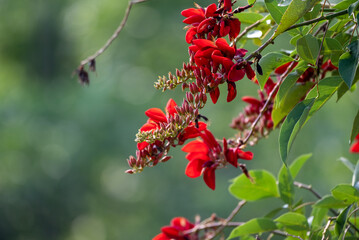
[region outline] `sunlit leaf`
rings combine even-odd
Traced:
[[[311,222],[309,222],[312,228],[313,229],[322,228],[322,223],[323,225],[324,220],[326,217],[328,210],[327,208],[321,208],[313,207],[313,209],[311,215]]]
[[[244,223],[244,224],[233,229],[230,235],[227,239],[227,240],[242,236],[264,232],[276,230],[278,228],[277,227],[274,221],[268,218],[256,218]]]
[[[337,199],[341,200],[347,204],[351,204],[351,203],[359,201],[359,193],[357,189],[352,186],[348,184],[342,184],[338,185],[331,190],[333,196]]]
[[[278,4],[277,0],[265,0],[265,4],[267,9],[274,20],[277,24],[280,24],[281,19],[287,7],[283,6],[278,6]]]
[[[295,179],[295,178],[301,169],[302,167],[306,162],[312,155],[311,153],[307,154],[304,154],[295,159],[292,164],[291,164],[289,168],[293,179]]]
[[[279,172],[278,177],[278,187],[281,199],[290,206],[293,204],[294,196],[294,191],[295,193],[294,186],[294,182],[289,169],[288,169],[286,165],[283,164]]]
[[[328,195],[326,195],[321,199],[317,201],[313,207],[322,208],[342,208],[348,206],[348,204],[343,201],[333,197],[334,196]]]
[[[285,228],[291,229],[296,231],[300,231],[308,229],[309,227],[307,220],[305,216],[301,214],[292,212],[288,212],[275,219],[274,221],[280,223],[285,226]]]
[[[241,23],[253,24],[253,23],[257,22],[257,21],[262,19],[264,17],[261,14],[253,12],[242,12],[234,15],[235,17],[239,19]]]
[[[294,140],[306,120],[310,110],[314,103],[314,99],[308,99],[301,102],[295,106],[293,110],[289,113],[282,126],[280,130],[279,141],[280,155],[282,160],[286,165],[287,156]]]
[[[241,174],[239,177],[235,178],[229,188],[230,193],[237,198],[249,201],[254,201],[265,198],[272,197],[279,197],[278,188],[277,190],[276,180],[274,176],[270,173],[264,170],[254,170],[249,172],[250,176],[253,178],[253,182],[244,175],[246,174]]]
[[[333,5],[333,9],[342,10],[348,9],[351,4],[357,1],[358,0],[343,0],[341,1],[337,4],[334,6]]]

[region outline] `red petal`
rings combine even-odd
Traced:
[[[240,31],[241,22],[236,18],[232,19],[230,19],[228,20],[228,24],[230,28],[229,36],[231,41],[235,39],[238,35]]]
[[[216,104],[217,101],[219,97],[220,93],[219,88],[217,87],[211,91],[210,94],[211,99],[214,104]]]
[[[228,150],[225,154],[227,162],[231,164],[235,167],[237,168],[238,164],[237,160],[238,158],[236,152],[237,151],[232,148],[230,149],[228,149]]]
[[[167,120],[166,116],[161,109],[157,108],[153,108],[149,109],[145,112],[146,116],[147,116],[152,120],[155,122],[159,123],[160,122],[167,122]]]
[[[206,32],[204,33],[208,32],[209,28],[209,26],[212,26],[212,29],[215,24],[216,24],[216,20],[212,18],[208,18],[204,20],[198,25],[197,30],[197,32],[199,33]]]
[[[217,48],[213,41],[212,41],[205,39],[195,39],[194,41],[193,39],[193,44],[194,44],[200,48],[201,49],[209,47],[216,48]]]
[[[207,145],[203,142],[199,140],[194,140],[194,141],[187,143],[183,148],[182,146],[182,151],[189,153],[191,152],[195,152],[208,153],[208,149]]]
[[[248,51],[249,50],[243,49],[237,49],[236,52],[235,56],[236,55],[237,55],[241,57],[244,57]]]
[[[137,148],[138,150],[142,150],[150,144],[147,142],[140,142],[142,143],[137,143]]]
[[[190,16],[183,20],[183,23],[190,24],[203,22],[202,21],[205,19],[204,16],[197,15],[194,15]]]
[[[187,30],[185,38],[187,43],[190,44],[191,44],[194,37],[197,33],[196,29],[197,28],[193,27],[191,28],[190,28]]]
[[[197,51],[195,55],[195,58],[202,58],[200,57],[206,58],[210,58],[214,50],[213,48],[208,48],[206,49]]]
[[[229,71],[234,64],[231,59],[228,59],[230,58],[214,55],[212,55],[212,58],[214,62],[215,63],[219,64],[218,63],[222,64],[222,65],[227,73],[228,70]]]
[[[186,155],[186,159],[188,159],[190,161],[195,160],[197,159],[206,161],[210,160],[209,155],[208,157],[207,153],[197,152],[191,152]]]
[[[350,150],[351,153],[359,153],[359,142],[354,143],[351,147]]]
[[[190,47],[189,45],[189,50],[194,53],[196,53],[199,49],[199,47],[195,45],[191,45]]]
[[[215,13],[217,9],[217,7],[215,3],[214,3],[210,5],[206,8],[205,13],[205,17],[207,18],[219,15],[217,14],[215,14]]]
[[[185,230],[190,229],[194,227],[194,225],[185,218],[183,217],[176,217],[171,220],[171,226],[175,226],[181,228],[183,230]]]
[[[248,79],[253,80],[255,77],[255,73],[249,64],[247,64],[244,66],[246,74],[248,78]]]
[[[237,153],[238,157],[244,160],[252,160],[253,156],[253,153],[249,151],[245,152],[240,149],[237,149]]]
[[[140,129],[141,132],[150,131],[158,128],[158,125],[154,123],[145,123]]]
[[[153,238],[151,239],[154,240],[172,240],[165,235],[166,234],[161,233],[157,235]]]
[[[168,237],[172,238],[176,238],[180,237],[180,231],[174,227],[170,226],[165,226],[161,228],[162,233],[163,233]]]
[[[177,112],[178,111],[174,108],[178,105],[176,103],[173,99],[169,99],[168,103],[167,101],[166,109],[166,113],[172,116],[174,116]]]
[[[359,140],[359,134],[358,134],[355,139],[358,140]]]
[[[203,178],[207,186],[213,190],[215,190],[215,168],[213,168],[209,167],[211,168],[206,168],[204,171]]]
[[[186,9],[181,12],[181,15],[185,17],[189,17],[193,15],[203,15],[204,17],[204,11],[202,9],[190,8],[188,9]]]
[[[217,141],[213,135],[209,130],[205,129],[203,134],[201,134],[201,136],[204,141],[208,146],[210,149],[214,149],[218,147],[219,145]]]
[[[228,82],[228,87],[227,102],[231,102],[236,96],[237,95],[236,86],[234,82]]]
[[[226,40],[223,38],[219,38],[216,40],[216,44],[217,46],[227,57],[232,58],[233,58],[233,55],[234,57],[236,51],[234,47],[230,47]]]
[[[228,74],[228,80],[231,81],[237,81],[243,79],[243,78],[245,74],[245,70],[239,66],[237,65],[239,64],[236,64],[232,66]],[[237,69],[238,68],[240,69]]]
[[[220,24],[220,36],[223,37],[229,34],[230,30],[230,27],[225,24],[225,21],[222,21]]]
[[[252,105],[259,106],[261,106],[261,101],[255,98],[247,96],[243,97],[242,96],[242,101],[243,101]]]
[[[191,178],[196,178],[200,176],[202,172],[204,161],[200,159],[196,159],[191,161],[190,161],[187,166],[185,172],[186,175]]]
[[[227,11],[231,11],[232,5],[232,0],[224,0],[224,10]]]

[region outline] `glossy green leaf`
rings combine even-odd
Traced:
[[[283,164],[279,172],[278,177],[278,187],[280,195],[280,197],[283,201],[285,203],[289,204],[290,207],[293,203],[294,199],[294,191],[295,193],[294,186],[294,182],[289,169],[288,169],[286,165]]]
[[[302,17],[318,2],[320,1],[316,0],[308,0],[304,1],[300,0],[292,0],[292,1],[286,10],[281,19],[279,25],[274,34],[274,38],[275,37],[279,35],[285,31],[291,26],[294,24]]]
[[[242,12],[234,15],[235,17],[239,19],[241,23],[252,24],[263,18],[263,16],[261,14],[252,12]]]
[[[304,154],[295,159],[292,164],[291,164],[289,168],[293,178],[294,180],[301,169],[302,167],[306,162],[312,155],[311,153],[307,154]]]
[[[280,24],[281,19],[287,7],[282,6],[278,6],[278,4],[277,0],[265,0],[265,4],[268,11],[274,20],[277,24]]]
[[[261,75],[257,73],[256,75],[261,89],[263,89],[265,84],[267,81],[271,73],[278,67],[286,63],[293,61],[294,59],[288,56],[281,53],[273,52],[269,53],[264,56],[263,56],[259,62],[259,64],[262,68],[263,74]]]
[[[357,1],[358,0],[343,0],[341,1],[332,8],[339,10],[344,10],[348,8],[349,8],[349,6],[353,3]]]
[[[249,221],[240,226],[239,226],[232,230],[229,237],[228,236],[227,240],[242,236],[270,231],[276,230],[278,228],[277,227],[274,221],[268,218],[254,218],[256,219],[252,219]]]
[[[351,172],[354,172],[355,166],[347,159],[343,157],[340,157],[338,160],[342,162]]]
[[[359,133],[359,111],[358,111],[355,118],[354,119],[354,120],[351,133],[350,141],[349,143],[351,144],[355,138]]]
[[[315,65],[319,52],[320,48],[320,41],[316,38],[309,34],[302,37],[297,40],[297,51],[300,57],[304,60],[311,64]]]
[[[359,62],[359,40],[353,42],[348,46],[349,52],[344,53],[340,58],[339,63],[339,72],[345,83],[347,84],[348,88],[351,88],[355,80]]]
[[[352,13],[356,10],[357,10],[357,9],[359,5],[359,1],[357,1],[355,2],[349,6],[348,10],[348,14],[349,16],[353,14]]]
[[[229,188],[230,193],[237,198],[249,201],[254,201],[265,198],[272,197],[279,197],[278,188],[277,190],[276,180],[274,176],[270,173],[264,170],[254,170],[249,172],[250,176],[253,178],[253,182],[249,179],[243,174],[233,180],[233,182]]]
[[[301,102],[295,106],[293,110],[289,113],[282,126],[280,130],[279,137],[279,141],[280,155],[282,160],[286,165],[287,156],[294,140],[306,120],[310,110],[314,103],[314,99],[308,99]]]
[[[342,208],[348,206],[348,204],[341,200],[337,199],[330,195],[326,195],[321,199],[316,202],[313,206],[313,207],[322,208]]]
[[[305,216],[301,214],[292,212],[289,212],[282,215],[273,221],[280,223],[285,226],[285,228],[291,229],[296,231],[300,231],[308,229],[309,227],[307,220]]]
[[[339,236],[340,236],[343,231],[347,221],[347,217],[349,212],[352,205],[350,205],[341,212],[336,220],[335,229],[336,234]]]
[[[342,184],[338,185],[334,188],[331,190],[332,194],[335,198],[343,201],[344,203],[349,204],[359,201],[359,193],[357,189],[352,186],[348,184]]]
[[[324,45],[324,49],[323,53],[329,57],[333,65],[338,66],[340,57],[343,53],[344,51],[342,46],[339,42],[338,40],[331,38],[325,38]]]
[[[313,207],[313,209],[311,213],[311,217],[312,216],[310,224],[313,230],[315,229],[322,228],[322,225],[327,215],[328,211],[328,209],[326,208],[321,208]]]
[[[342,83],[342,79],[338,76],[334,76],[332,77],[328,77],[324,79],[321,80],[318,85],[318,88],[315,87],[307,94],[306,99],[311,99],[315,98],[318,94],[317,92],[319,89],[319,97],[315,99],[315,101],[308,115],[308,119],[325,104],[338,89],[341,83]]]
[[[352,186],[358,190],[359,190],[359,162],[358,160],[354,170],[352,180]]]

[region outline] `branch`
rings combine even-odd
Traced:
[[[248,201],[243,200],[241,201],[240,201],[236,207],[231,213],[223,222],[221,226],[217,229],[213,235],[208,238],[208,240],[211,240],[218,236],[220,232],[224,231],[223,230],[229,223],[233,218],[239,211],[247,202]]]
[[[272,230],[272,233],[278,235],[287,237],[291,237],[296,238],[302,240],[304,240],[299,236],[293,235],[286,232],[283,232],[278,230],[274,230],[273,232]]]
[[[262,19],[257,21],[251,25],[247,26],[236,38],[232,41],[230,45],[232,47],[236,42],[237,44],[237,41],[250,31],[252,29],[259,25],[261,23],[262,23],[264,18]]]
[[[148,0],[130,0],[127,7],[125,14],[120,24],[116,30],[113,34],[107,41],[104,46],[92,55],[85,59],[81,61],[80,65],[77,69],[77,73],[82,81],[81,74],[85,74],[88,79],[87,72],[83,69],[86,64],[90,63],[90,70],[94,71],[95,69],[95,58],[102,54],[112,43],[118,36],[126,24],[132,7],[135,4],[147,1]],[[85,81],[85,83],[89,83],[87,82]]]

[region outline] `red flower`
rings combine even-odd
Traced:
[[[174,116],[177,112],[176,108],[177,104],[176,103],[173,99],[169,99],[166,106],[166,115],[161,109],[157,108],[153,108],[149,109],[144,114],[150,118],[148,120],[140,129],[141,132],[152,131],[160,128],[160,124],[167,123],[168,121],[168,117],[170,116],[174,117]],[[149,145],[150,144],[146,142],[142,142],[137,144],[137,148],[140,150],[144,149],[145,147]]]
[[[189,235],[190,234],[183,234],[184,231],[192,229],[195,226],[185,218],[183,217],[176,217],[171,220],[171,222],[170,226],[165,226],[161,228],[161,233],[155,236],[152,240],[187,240]]]
[[[351,145],[350,152],[353,153],[359,153],[359,134],[358,134],[355,139],[356,140],[352,146]]]

